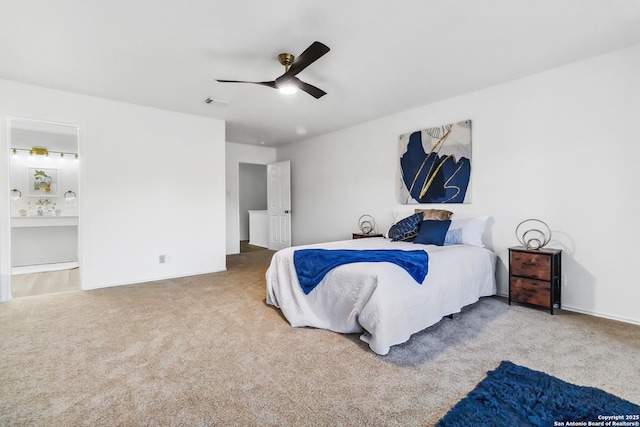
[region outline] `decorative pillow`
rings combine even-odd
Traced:
[[[408,241],[412,240],[417,236],[420,223],[422,220],[422,213],[418,213],[410,216],[399,221],[391,227],[388,233],[389,238],[393,241]]]
[[[423,220],[449,220],[453,212],[447,210],[431,209],[415,209],[415,213],[423,212]]]
[[[424,220],[420,226],[418,234],[413,243],[432,244],[440,246],[443,246],[447,232],[451,223],[451,220]]]
[[[481,216],[483,217],[467,218],[454,218],[451,220],[451,224],[445,238],[444,245],[460,244],[464,244],[483,247],[482,238],[489,216]]]

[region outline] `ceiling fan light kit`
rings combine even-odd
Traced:
[[[287,83],[281,85],[280,84],[278,88],[280,93],[285,95],[289,95],[297,93],[298,89],[295,85],[291,84],[285,84]]]
[[[273,81],[257,82],[217,79],[218,82],[225,83],[248,83],[261,85],[277,89],[284,94],[290,94],[295,93],[299,89],[318,99],[326,94],[326,92],[297,78],[296,75],[331,50],[321,42],[315,41],[296,59],[291,53],[282,53],[278,55],[278,60],[285,68],[285,72]]]

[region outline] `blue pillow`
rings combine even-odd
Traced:
[[[420,225],[417,237],[415,238],[414,243],[429,244],[435,244],[433,245],[443,246],[447,232],[451,223],[451,220],[425,220]]]
[[[398,222],[391,227],[388,233],[389,238],[393,241],[403,241],[412,240],[416,237],[418,233],[418,229],[423,218],[423,213],[421,212],[412,215]]]

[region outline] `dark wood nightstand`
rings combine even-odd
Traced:
[[[383,234],[371,233],[372,234],[356,233],[352,233],[352,239],[368,238],[373,237],[383,237]]]
[[[509,305],[512,301],[532,305],[548,308],[553,316],[554,305],[561,309],[561,249],[548,249],[530,250],[523,247],[511,247],[509,251]]]

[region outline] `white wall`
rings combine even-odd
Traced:
[[[240,163],[239,168],[239,240],[249,240],[249,210],[267,210],[267,165]]]
[[[236,254],[240,252],[239,243],[240,239],[239,228],[239,163],[260,164],[265,165],[276,161],[276,149],[268,147],[261,147],[235,143],[231,142],[227,142],[226,147],[226,251],[227,254]]]
[[[8,168],[7,117],[12,116],[79,125],[80,129],[80,253],[82,287],[86,289],[125,284],[218,271],[226,268],[224,232],[225,225],[224,174],[225,142],[223,121],[188,115],[0,80],[0,162],[3,172],[0,176],[0,210],[2,218],[0,222],[0,277],[4,286],[10,270],[7,257],[8,248],[8,178],[4,172]],[[167,263],[159,264],[158,257],[161,253],[167,256]],[[5,285],[2,297],[7,298]]]
[[[397,202],[398,175],[398,138],[401,134],[424,128],[466,119],[472,119],[472,204],[446,206],[462,216],[491,215],[486,242],[500,257],[498,272],[499,292],[507,295],[508,247],[518,245],[514,231],[519,222],[528,218],[540,218],[551,226],[554,238],[549,246],[563,249],[563,308],[640,323],[640,288],[637,284],[635,263],[640,232],[635,207],[640,201],[636,173],[640,150],[637,125],[640,107],[640,45],[523,79],[444,101],[281,148],[277,159],[292,161],[293,244],[349,238],[357,228],[357,219],[364,213],[373,215],[383,232],[392,224],[392,211],[407,208]]]

